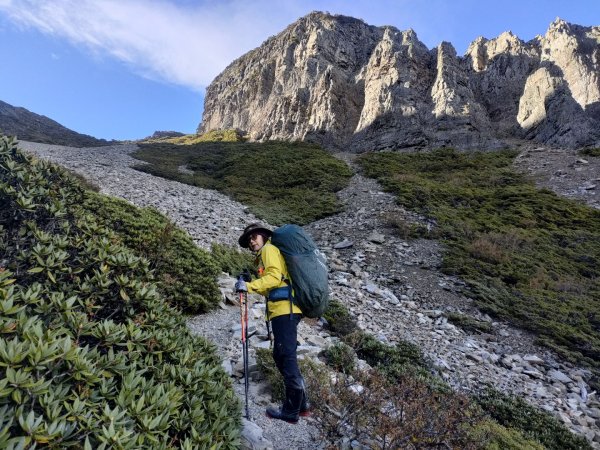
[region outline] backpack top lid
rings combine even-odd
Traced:
[[[280,251],[286,255],[290,255],[301,254],[313,251],[317,248],[316,245],[312,239],[299,225],[288,224],[276,229],[273,233],[271,241]]]

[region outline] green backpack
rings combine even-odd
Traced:
[[[293,301],[301,310],[304,316],[311,318],[320,317],[327,307],[329,302],[328,273],[325,255],[319,251],[312,238],[300,226],[287,224],[274,230],[271,239],[272,244],[279,249],[286,263],[291,280],[291,286],[294,292]]]

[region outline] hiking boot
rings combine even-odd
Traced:
[[[283,420],[289,423],[295,424],[298,422],[300,410],[300,406],[303,398],[303,390],[299,389],[286,389],[286,398],[281,409],[271,407],[267,408],[266,415],[270,418]]]
[[[311,406],[305,389],[302,392],[302,400],[299,411],[299,416],[306,417],[310,416],[310,408]]]

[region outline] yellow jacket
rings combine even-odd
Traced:
[[[272,289],[287,286],[283,279],[289,279],[289,275],[285,261],[278,248],[272,244],[269,239],[257,254],[257,261],[259,278],[246,284],[249,293],[257,293],[268,298],[269,293]],[[267,301],[268,315],[269,320],[285,314],[290,314],[290,302],[286,300],[281,300],[277,301]],[[293,313],[301,314],[301,311],[297,305],[293,304],[292,309]]]

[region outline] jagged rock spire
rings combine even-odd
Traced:
[[[586,27],[570,24],[558,18],[550,25],[545,35],[525,43],[508,30],[494,39],[476,38],[463,57],[459,57],[449,42],[429,51],[413,30],[402,31],[390,26],[376,27],[350,17],[313,12],[295,22],[260,46],[235,61],[216,78],[207,89],[201,132],[226,128],[239,128],[256,140],[275,139],[316,141],[327,147],[364,151],[388,148],[451,146],[467,149],[498,147],[506,137],[523,137],[563,146],[600,145],[600,27]]]

